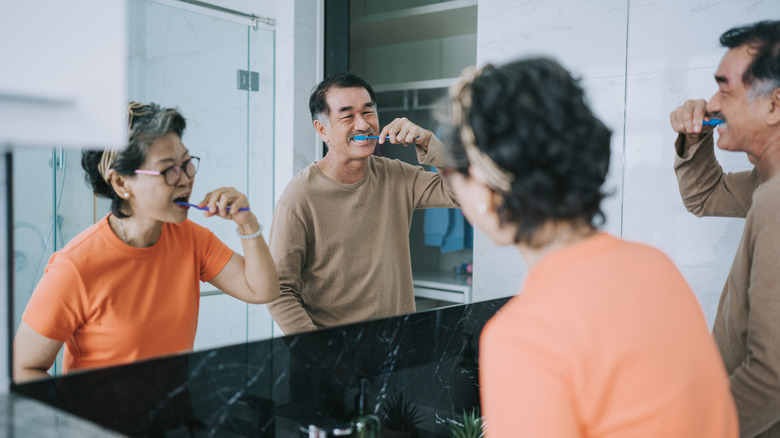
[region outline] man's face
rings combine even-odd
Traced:
[[[358,141],[353,138],[357,135],[375,136],[379,131],[378,119],[376,109],[367,90],[361,87],[343,88],[332,87],[327,93],[326,100],[330,112],[327,125],[318,120],[314,122],[315,128],[324,142],[328,144],[329,150],[346,158],[357,159],[366,158],[373,153],[376,143],[376,139]]]
[[[722,118],[725,122],[717,127],[719,138],[717,144],[719,148],[731,151],[746,151],[750,160],[754,164],[755,154],[762,145],[762,138],[766,133],[766,126],[764,122],[765,113],[768,108],[768,96],[748,97],[750,89],[741,81],[743,74],[753,58],[752,50],[746,44],[735,48],[729,49],[723,58],[715,74],[715,78],[719,88],[707,104],[707,111],[714,118]]]

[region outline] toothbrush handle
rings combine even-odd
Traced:
[[[242,207],[244,208],[239,208],[238,211],[247,211],[251,209],[248,207]],[[200,210],[207,211],[208,209],[208,207],[194,207]],[[227,207],[227,210],[230,211],[230,207]]]
[[[175,202],[180,205],[187,206],[198,209],[198,210],[207,211],[208,207],[204,206],[202,207],[195,204],[182,202]],[[247,211],[251,209],[248,207],[242,207],[244,208],[239,208],[238,211]],[[230,207],[228,207],[228,210],[230,210]]]
[[[380,137],[378,136],[356,136],[356,138],[359,137],[362,139],[377,139]],[[386,135],[385,139],[389,139],[391,137],[387,136]],[[419,138],[419,136],[418,136],[414,138]]]

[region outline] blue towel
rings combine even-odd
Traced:
[[[450,252],[474,247],[473,246],[473,227],[467,222],[459,209],[437,208],[432,208],[425,211],[424,225],[425,243],[428,246],[437,246],[441,248],[441,253]],[[432,166],[432,172],[437,170]]]
[[[459,209],[435,208],[425,210],[424,226],[425,240],[425,244],[429,246],[437,246],[441,248],[442,253],[450,252],[470,248],[473,246],[473,227],[467,222]]]

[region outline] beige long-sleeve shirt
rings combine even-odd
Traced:
[[[366,175],[355,184],[343,184],[326,177],[314,163],[303,170],[289,183],[276,206],[270,232],[269,245],[279,275],[281,297],[268,305],[271,315],[286,334],[411,312],[415,311],[409,243],[409,232],[413,211],[418,208],[459,207],[439,174],[396,160],[370,156]],[[445,164],[441,152],[443,146],[433,135],[427,153],[417,146],[419,163],[440,166]]]
[[[681,195],[688,210],[699,216],[729,216],[746,218],[743,235],[721,296],[713,329],[713,333],[730,378],[731,389],[738,411],[741,437],[780,437],[780,174],[761,183],[757,170],[733,173],[724,173],[714,157],[712,134],[691,147],[680,157],[682,137],[677,141],[678,153],[675,165]]]

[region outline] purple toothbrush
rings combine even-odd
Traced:
[[[356,140],[360,141],[368,139],[377,139],[380,137],[378,136],[372,136],[359,135],[352,137]],[[387,136],[386,135],[385,139],[389,139],[391,137]],[[420,138],[418,137],[420,136],[416,137],[414,138]]]
[[[181,206],[185,206],[195,208],[199,210],[206,211],[210,210],[207,206],[201,207],[195,204],[190,203],[181,201],[174,201],[174,203]],[[243,207],[243,208],[238,209],[238,211],[247,211],[251,208],[247,207]],[[228,207],[229,211],[230,207]]]

